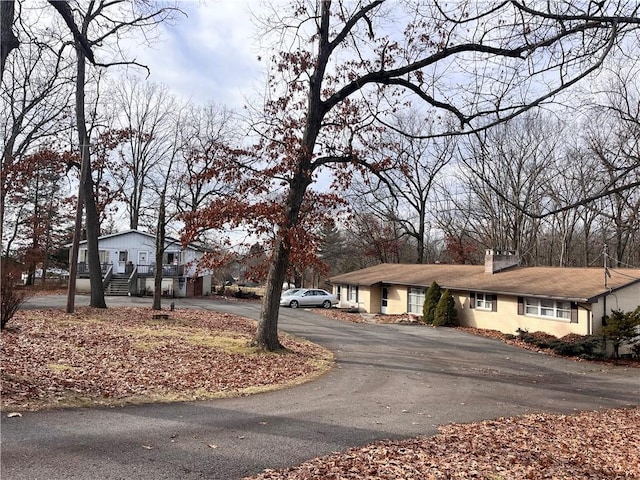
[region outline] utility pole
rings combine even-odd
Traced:
[[[608,277],[610,277],[610,274],[608,268],[608,245],[604,243],[603,252],[604,274],[604,287],[608,289]]]

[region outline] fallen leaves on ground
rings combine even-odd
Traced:
[[[417,315],[402,314],[404,315],[393,315],[371,314],[355,312],[345,309],[314,309],[314,312],[332,319],[354,323],[364,323],[368,322],[373,323],[381,323],[385,324],[400,323],[419,323]]]
[[[320,479],[412,479],[419,480],[461,479],[514,480],[530,479],[579,480],[640,480],[640,408],[606,410],[602,412],[583,412],[573,416],[539,414],[494,420],[473,424],[454,424],[441,427],[439,434],[433,437],[381,442],[314,459],[297,467],[278,470],[269,470],[250,478],[255,480]]]
[[[3,410],[30,410],[60,406],[114,405],[132,402],[190,400],[244,394],[300,382],[325,370],[331,362],[331,353],[321,347],[284,334],[279,336],[287,352],[266,353],[247,346],[255,330],[255,322],[234,315],[192,310],[171,311],[168,320],[152,320],[153,311],[147,308],[124,308],[94,309],[84,308],[71,315],[58,310],[20,310],[11,322],[10,328],[2,332],[0,347]]]

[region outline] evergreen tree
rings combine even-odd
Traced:
[[[441,289],[439,285],[434,281],[433,281],[426,293],[425,297],[425,301],[423,307],[423,321],[430,325],[434,323],[434,317],[436,308],[441,297]]]
[[[458,326],[457,312],[455,306],[455,301],[449,290],[444,290],[440,298],[436,307],[433,323],[434,326],[450,326],[448,327]]]
[[[619,358],[619,347],[623,344],[633,344],[640,335],[638,331],[638,326],[640,326],[640,305],[634,312],[624,312],[620,310],[612,310],[611,314],[606,317],[606,324],[602,327],[600,332],[606,339],[611,340],[613,345],[615,358]]]

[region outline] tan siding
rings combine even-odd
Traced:
[[[579,301],[599,296],[607,291],[604,287],[602,269],[596,268],[526,267],[514,267],[495,274],[486,274],[483,266],[434,264],[418,265],[395,264],[383,264],[330,278],[332,283],[374,286],[379,283],[428,287],[434,280],[443,288],[457,291],[468,290],[485,292],[535,296],[539,298],[555,298]],[[640,269],[611,269],[611,276],[608,280],[608,287],[614,290],[629,284],[635,279],[640,278]]]
[[[542,331],[560,337],[572,333],[583,335],[599,333],[604,306],[603,295],[602,271],[598,269],[547,267],[517,267],[493,275],[485,274],[483,268],[478,266],[434,265],[408,265],[388,264],[373,267],[335,277],[334,281],[342,286],[343,307],[348,306],[345,301],[347,284],[359,285],[360,307],[368,313],[380,313],[381,284],[388,284],[387,313],[391,315],[407,314],[408,302],[408,285],[427,288],[434,279],[444,288],[449,288],[454,295],[461,324],[478,328],[496,330],[514,335],[517,330]],[[517,296],[556,299],[579,302],[577,324],[567,320],[518,315]],[[640,269],[619,269],[613,272],[608,285],[615,290],[606,297],[606,314],[616,308],[628,311],[634,310],[640,303],[640,283],[630,284],[634,278],[640,278]],[[469,291],[498,294],[498,304],[497,313],[469,308]],[[597,298],[593,304],[585,303],[592,298]]]
[[[369,292],[369,288],[367,287],[360,286],[358,290],[358,308],[366,312],[370,312],[370,307],[369,303],[370,297]]]
[[[407,312],[408,292],[405,286],[392,285],[388,287],[388,297],[387,313],[391,315],[398,315],[403,314]]]
[[[541,331],[560,337],[571,333],[583,335],[588,334],[588,323],[589,313],[582,308],[578,309],[578,323],[571,323],[567,320],[557,320],[518,314],[518,306],[517,297],[501,295],[498,296],[498,306],[496,312],[469,308],[469,301],[468,293],[457,295],[459,307],[462,303],[465,307],[458,311],[460,321],[462,325],[476,328],[494,330],[509,334],[516,334],[519,328],[530,332]]]
[[[371,287],[368,292],[369,296],[369,307],[366,312],[375,313],[380,313],[381,309],[381,300],[382,290],[380,286]]]

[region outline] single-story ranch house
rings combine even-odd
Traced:
[[[135,230],[130,230],[99,237],[98,246],[105,293],[112,295],[132,295],[151,294],[154,289],[154,277],[156,269],[155,258],[156,251],[155,242],[155,235]],[[166,238],[161,268],[163,273],[162,288],[163,295],[179,297],[207,295],[211,293],[211,273],[197,270],[197,263],[204,253],[201,249],[190,245],[183,247],[178,239]],[[76,288],[78,292],[90,292],[90,287],[87,260],[87,243],[85,239],[79,243],[79,258]]]
[[[366,313],[421,315],[426,291],[433,281],[452,293],[461,325],[515,334],[518,329],[530,331],[543,331],[559,337],[572,333],[583,335],[597,334],[605,317],[614,309],[632,311],[640,305],[640,269],[533,267],[520,267],[517,252],[486,250],[485,266],[433,264],[382,264],[329,278],[329,282],[340,301],[338,307],[356,307]]]

